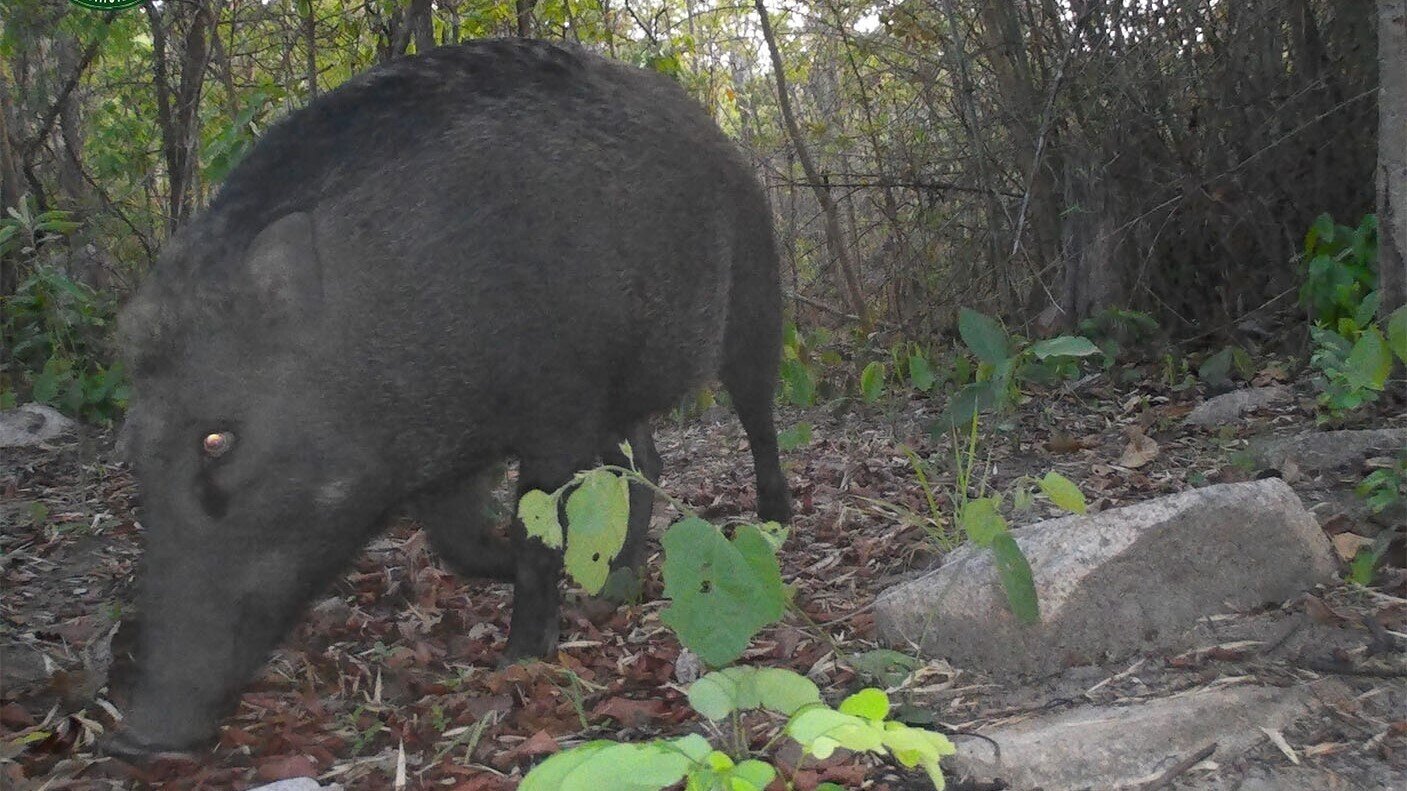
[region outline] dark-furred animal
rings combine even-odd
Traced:
[[[653,479],[660,473],[648,419],[716,375],[727,389],[752,444],[761,517],[784,521],[790,513],[772,415],[781,330],[778,266],[768,206],[748,166],[706,113],[669,79],[577,50],[523,40],[473,42],[395,61],[352,79],[272,127],[231,174],[208,208],[173,237],[120,320],[135,391],[125,441],[142,491],[145,552],[140,577],[136,661],[117,753],[185,749],[209,738],[247,680],[314,597],[393,514],[412,508],[444,561],[464,575],[512,579],[515,592],[508,651],[511,658],[547,654],[557,643],[560,556],[514,526],[503,542],[483,517],[489,471],[508,458],[519,460],[518,491],[555,489],[601,460],[618,461],[620,440],[630,440],[637,464]],[[635,487],[625,561],[638,563],[649,518],[650,492]]]

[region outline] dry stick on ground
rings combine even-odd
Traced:
[[[762,0],[754,0],[773,67],[777,87],[779,106],[786,129],[810,186],[823,211],[827,245],[832,258],[841,271],[843,288],[853,311],[859,316],[862,327],[869,327],[871,323],[870,312],[860,285],[853,260],[842,236],[838,209],[805,144],[790,103],[783,64],[768,12]]]
[[[1212,742],[1193,754],[1179,762],[1171,767],[1159,777],[1140,787],[1139,791],[1155,791],[1170,786],[1172,781],[1215,753],[1219,743]]]

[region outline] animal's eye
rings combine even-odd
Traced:
[[[234,435],[228,431],[206,434],[202,442],[202,449],[206,456],[212,458],[217,458],[228,452],[234,444]]]

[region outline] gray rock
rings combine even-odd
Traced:
[[[1359,464],[1368,457],[1380,454],[1394,455],[1407,449],[1407,428],[1310,432],[1293,436],[1262,438],[1252,442],[1249,449],[1254,459],[1263,466],[1284,469],[1290,462],[1301,471],[1322,472]]]
[[[1088,706],[982,732],[1000,748],[999,758],[990,741],[958,738],[958,753],[943,761],[946,768],[968,778],[988,781],[1000,777],[1018,789],[1041,788],[1047,791],[1126,788],[1150,781],[1214,742],[1217,746],[1210,759],[1224,763],[1268,738],[1261,729],[1282,730],[1309,711],[1312,695],[1310,687],[1235,686],[1189,693],[1125,706]]]
[[[1011,614],[990,550],[961,546],[938,570],[884,591],[875,603],[875,618],[881,641],[901,650],[917,649],[927,656],[998,675],[1055,673],[1067,666],[1119,659],[1139,651],[1184,647],[1189,630],[1204,616],[1286,600],[1315,585],[1335,580],[1337,568],[1330,542],[1287,484],[1277,478],[1206,487],[1099,514],[1055,519],[1014,531],[1016,540],[1030,562],[1041,610],[1041,623],[1023,626]]]
[[[1205,427],[1218,426],[1236,421],[1245,413],[1290,401],[1294,395],[1289,388],[1281,386],[1257,387],[1234,391],[1213,397],[1202,402],[1184,419],[1184,425]]]
[[[0,411],[0,448],[21,447],[31,447],[52,440],[73,429],[75,425],[73,421],[52,408],[41,404],[29,403],[12,410]]]

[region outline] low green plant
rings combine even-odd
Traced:
[[[958,327],[961,338],[979,362],[975,372],[975,380],[959,389],[933,428],[933,433],[965,427],[975,415],[985,411],[1003,410],[1020,396],[1018,382],[1023,380],[1044,382],[1071,375],[1078,370],[1078,359],[1101,353],[1100,349],[1087,338],[1080,336],[1061,336],[1032,343],[1008,334],[998,320],[964,307],[959,316]],[[967,379],[958,369],[954,380]]]
[[[1367,214],[1356,228],[1336,224],[1328,213],[1318,216],[1307,232],[1303,248],[1306,276],[1299,295],[1301,303],[1309,313],[1312,323],[1336,327],[1341,319],[1359,316],[1359,307],[1377,286],[1378,222],[1375,214]],[[1358,326],[1364,326],[1364,322],[1357,321]]]
[[[1385,328],[1377,322],[1381,294],[1377,290],[1378,227],[1375,215],[1366,215],[1357,228],[1337,225],[1327,213],[1316,219],[1306,235],[1304,249],[1306,274],[1299,298],[1311,317],[1310,335],[1313,346],[1310,363],[1318,373],[1321,392],[1318,397],[1321,422],[1339,418],[1377,399],[1393,372],[1394,357],[1407,363],[1407,307],[1400,308],[1388,317]]]
[[[826,760],[837,748],[892,756],[904,766],[923,768],[936,790],[945,787],[939,759],[956,751],[946,736],[889,719],[890,701],[882,690],[866,687],[832,708],[824,703],[814,682],[793,671],[779,668],[731,667],[707,674],[690,686],[688,695],[691,706],[705,718],[712,740],[702,734],[632,743],[593,741],[552,756],[528,773],[520,787],[524,791],[598,791],[602,788],[661,789],[683,782],[687,791],[763,791],[779,777],[775,765],[751,756],[740,718],[748,711],[786,720],[768,749],[784,735],[802,747],[802,756]]]
[[[783,451],[791,451],[809,445],[813,439],[813,428],[809,422],[799,422],[788,428],[778,433],[779,448]]]
[[[1407,502],[1407,453],[1403,453],[1386,466],[1377,469],[1367,475],[1356,488],[1356,493],[1364,499],[1372,513],[1377,514],[1383,513],[1395,505]]]
[[[564,568],[571,579],[593,595],[605,588],[612,559],[620,552],[628,528],[630,484],[646,485],[675,505],[685,517],[670,527],[663,536],[665,597],[670,601],[660,618],[707,666],[720,669],[706,675],[690,687],[690,704],[714,725],[713,735],[726,749],[720,749],[702,735],[637,743],[591,742],[554,756],[528,773],[521,788],[597,791],[601,788],[662,789],[683,781],[688,789],[761,790],[778,777],[776,767],[750,753],[738,717],[754,708],[787,719],[780,732],[800,744],[805,754],[823,759],[839,748],[890,755],[906,766],[924,768],[937,788],[943,787],[938,759],[954,750],[946,737],[888,720],[888,699],[879,689],[865,689],[833,708],[824,704],[814,683],[789,670],[726,666],[740,657],[755,634],[780,620],[790,602],[790,592],[783,583],[777,553],[788,532],[776,523],[734,525],[731,536],[703,519],[635,470],[629,444],[621,445],[630,467],[609,465],[582,472],[555,492],[529,491],[518,502],[518,515],[530,536],[564,552]]]
[[[1098,346],[1105,356],[1106,363],[1110,364],[1131,352],[1137,352],[1147,350],[1157,335],[1160,328],[1156,319],[1147,313],[1130,309],[1106,308],[1082,320],[1079,325],[1080,333]]]
[[[1311,366],[1320,373],[1321,392],[1318,397],[1322,421],[1339,417],[1377,399],[1392,373],[1395,358],[1407,363],[1407,307],[1400,308],[1389,317],[1386,334],[1374,319],[1378,307],[1375,293],[1362,303],[1354,316],[1340,318],[1334,328],[1316,324],[1309,329],[1314,346],[1311,356]]]
[[[0,328],[1,346],[7,351],[4,376],[0,380],[0,406],[14,406],[23,388],[31,400],[55,407],[70,415],[97,422],[110,422],[121,414],[129,393],[121,363],[113,361],[108,339],[115,311],[115,300],[73,280],[57,268],[39,262],[42,249],[78,226],[62,211],[37,213],[27,204],[9,210],[9,217],[0,222],[0,247],[7,247],[32,261],[29,273],[19,284],[14,294],[4,299]]]
[[[1215,387],[1228,385],[1231,381],[1233,372],[1245,379],[1251,378],[1255,371],[1255,365],[1249,353],[1239,346],[1230,345],[1206,358],[1197,368],[1197,377],[1201,382]]]

